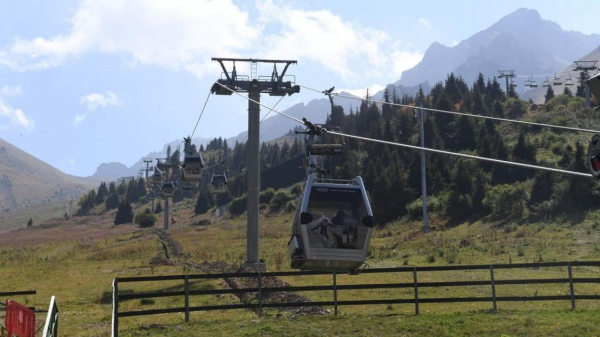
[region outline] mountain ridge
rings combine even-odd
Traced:
[[[94,186],[92,182],[83,178],[68,175],[39,159],[31,155],[8,142],[0,138],[0,209],[8,210],[48,202],[77,198]]]

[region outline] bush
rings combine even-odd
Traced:
[[[511,98],[507,100],[507,111],[506,116],[509,118],[513,119],[518,118],[522,116],[527,112],[527,108],[525,103],[522,101],[518,99]]]
[[[247,200],[245,194],[244,196],[233,199],[231,203],[229,208],[229,212],[234,216],[239,216],[246,212],[247,208]]]
[[[156,214],[160,214],[162,211],[162,203],[159,201],[155,208],[154,213]]]
[[[292,186],[294,187],[291,188],[291,192],[295,197],[299,197],[302,193],[303,189],[303,185],[302,183],[298,183]]]
[[[270,208],[272,212],[277,212],[283,209],[289,200],[290,201],[294,199],[294,198],[291,193],[285,190],[281,189],[275,193],[275,194],[270,204]]]
[[[156,224],[157,219],[156,215],[151,212],[150,209],[146,209],[145,211],[136,215],[135,220],[135,224],[136,224],[141,228],[145,228],[152,227]]]
[[[522,183],[517,183],[512,185],[508,184],[495,186],[488,191],[482,203],[491,210],[493,214],[502,217],[508,217],[512,215],[522,216],[525,213],[528,196],[524,186]]]
[[[273,188],[269,188],[265,190],[259,193],[259,204],[269,204],[272,200],[276,192]]]
[[[285,204],[284,211],[287,213],[295,213],[296,211],[297,206],[295,201],[291,200]]]

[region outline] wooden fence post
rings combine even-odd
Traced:
[[[497,311],[496,291],[495,287],[494,270],[493,265],[490,265],[490,270],[491,286],[492,294],[493,306],[493,310],[496,311]]]
[[[569,262],[568,265],[568,275],[569,279],[570,293],[572,310],[575,310],[576,306],[575,301],[574,287],[573,280],[572,269],[571,262]]]
[[[189,280],[188,275],[185,275],[185,281],[184,285],[185,289],[185,322],[189,322]]]
[[[416,315],[419,315],[419,308],[418,291],[418,287],[417,268],[413,266],[414,289],[415,307],[415,311]]]
[[[118,280],[116,277],[113,281],[113,303],[112,324],[112,337],[118,337],[118,284]]]
[[[338,308],[337,289],[337,284],[336,273],[334,270],[333,275],[333,286],[334,304],[334,316],[337,317],[338,315]]]
[[[259,313],[259,317],[261,317],[263,316],[262,303],[262,278],[261,273],[262,272],[258,271],[258,297]]]

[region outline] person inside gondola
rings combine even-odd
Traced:
[[[318,221],[317,219],[317,224],[315,227],[311,228],[311,230],[315,230],[319,229],[319,234],[323,236],[329,241],[329,237],[327,232],[327,228],[330,222],[330,221],[324,214]]]
[[[342,227],[344,223],[344,219],[346,215],[344,211],[343,210],[339,210],[336,215],[331,220],[332,225],[338,227]]]

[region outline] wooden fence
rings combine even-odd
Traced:
[[[185,313],[185,322],[189,322],[189,312],[238,309],[255,309],[261,317],[264,308],[323,306],[333,306],[336,317],[340,306],[403,304],[413,304],[416,315],[420,312],[419,305],[427,303],[489,302],[496,311],[498,302],[547,301],[569,301],[572,309],[575,309],[577,300],[600,300],[600,295],[590,294],[575,294],[575,284],[600,284],[600,278],[577,278],[573,276],[573,267],[600,267],[600,261],[589,262],[562,262],[480,265],[434,266],[416,267],[362,269],[361,274],[402,273],[411,273],[414,282],[341,285],[337,283],[337,273],[325,272],[273,272],[205,274],[152,276],[115,278],[113,282],[113,303],[112,326],[113,336],[118,337],[119,318],[172,313]],[[496,285],[530,285],[533,284],[568,284],[569,295],[535,296],[496,296]],[[397,289],[410,288],[415,290],[412,298],[358,300],[338,301],[338,292],[347,290]],[[468,270],[489,270],[490,280],[437,282],[418,282],[418,272],[459,271]],[[491,290],[491,297],[453,297],[419,298],[419,289],[442,287],[462,287],[465,286],[489,286]],[[281,303],[263,303],[263,294],[283,291],[292,292],[315,291],[333,291],[332,301]],[[562,278],[520,279],[495,279],[495,269],[524,269],[566,267],[568,273]],[[183,307],[133,311],[119,311],[119,302],[127,300],[157,298],[163,297],[183,297]],[[332,275],[332,283],[326,285],[304,286],[267,287],[262,286],[263,277],[308,276],[313,275]],[[226,279],[228,278],[257,278],[257,287],[245,289],[226,289],[190,290],[190,280]],[[189,306],[190,296],[233,294],[243,294],[245,293],[257,293],[257,303],[196,306]],[[135,282],[159,282],[161,281],[183,281],[183,291],[172,291],[119,294],[119,284]]]

